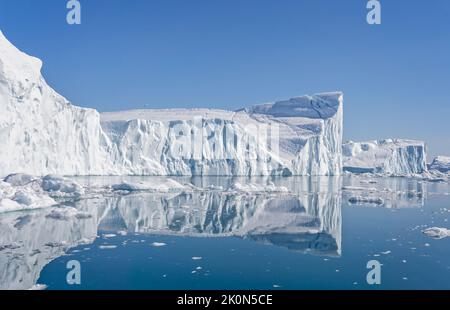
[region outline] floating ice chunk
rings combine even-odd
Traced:
[[[56,204],[56,202],[44,192],[40,188],[36,188],[33,186],[21,186],[17,187],[5,182],[0,182],[0,212],[7,212],[28,210],[40,208],[45,208]]]
[[[6,177],[5,177],[4,181],[14,186],[23,186],[37,179],[35,177],[28,174],[18,173],[16,174],[11,174]]]
[[[423,231],[424,234],[432,238],[438,239],[442,239],[448,237],[450,237],[450,230],[445,228],[435,227],[430,227],[432,228],[428,228]]]
[[[36,284],[32,286],[29,290],[46,290],[48,286],[44,284]]]
[[[100,245],[99,248],[102,249],[114,249],[118,247],[115,245]]]
[[[202,257],[195,256],[191,258],[193,259],[191,260],[202,260]]]
[[[166,243],[160,242],[153,242],[151,245],[151,246],[156,247],[161,247],[166,246]]]
[[[51,196],[62,197],[79,197],[85,193],[83,187],[76,182],[66,178],[54,175],[46,175],[42,180],[42,186],[43,190],[49,192]]]
[[[108,239],[108,238],[112,238],[116,237],[116,234],[103,234],[102,237]]]
[[[111,188],[115,191],[126,191],[130,192],[135,191],[143,191],[166,192],[171,192],[182,191],[188,188],[187,187],[174,180],[165,178],[161,179],[151,179],[144,181],[128,182],[124,182],[117,184],[112,185]]]
[[[348,201],[353,204],[373,204],[380,205],[384,204],[384,200],[382,198],[378,197],[370,197],[356,196],[352,196],[354,197],[350,197]]]

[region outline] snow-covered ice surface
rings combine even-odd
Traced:
[[[373,173],[389,176],[411,176],[420,174],[427,171],[426,156],[426,147],[425,143],[421,141],[397,139],[387,139],[385,140],[362,142],[347,142],[343,144],[343,161],[344,171],[352,173]]]
[[[42,61],[18,51],[0,31],[0,134],[2,145],[0,152],[0,177],[12,173],[26,173],[34,175],[58,174],[63,175],[228,175],[339,175],[342,171],[342,152],[343,94],[338,92],[299,97],[284,101],[250,107],[236,112],[206,109],[141,110],[99,114],[96,110],[73,106],[47,84],[41,74]]]

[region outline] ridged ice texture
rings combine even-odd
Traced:
[[[342,131],[343,97],[341,93],[328,93],[311,96],[304,96],[276,103],[260,105],[234,112],[221,110],[201,109],[137,110],[101,114],[102,126],[112,142],[112,159],[114,168],[118,174],[161,175],[225,175],[229,176],[274,175],[340,175],[342,170]]]
[[[99,115],[94,109],[85,109],[74,106],[48,86],[40,72],[42,64],[40,60],[22,53],[11,44],[0,31],[0,139],[1,143],[0,152],[0,175],[4,176],[13,172],[20,172],[38,175],[43,175],[52,173],[77,175],[78,174],[94,174],[104,172],[104,166],[106,154],[100,146],[103,135],[100,125]]]
[[[284,101],[255,106],[235,112],[209,109],[149,110],[104,113],[100,118],[97,111],[73,106],[49,86],[41,75],[41,61],[19,51],[0,32],[0,142],[0,177],[12,173],[27,173],[35,175],[59,174],[66,175],[208,175],[246,176],[255,175],[339,175],[342,171],[342,112],[343,96],[340,92],[299,97]]]
[[[343,144],[344,171],[355,173],[376,173],[399,176],[405,176],[422,173],[427,171],[426,156],[426,144],[420,141],[397,139],[387,139],[385,140],[362,142],[348,142]]]

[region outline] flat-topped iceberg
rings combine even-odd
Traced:
[[[12,173],[27,173],[35,175],[57,174],[62,175],[281,175],[339,175],[342,170],[342,136],[343,94],[338,92],[299,97],[283,101],[254,106],[234,112],[221,110],[202,109],[141,110],[99,114],[96,110],[73,106],[47,84],[41,74],[42,61],[18,51],[0,32],[0,134],[0,177]]]
[[[363,142],[348,142],[343,144],[343,161],[344,171],[352,173],[377,173],[386,175],[405,176],[420,174],[427,171],[426,156],[426,146],[425,142],[413,140],[395,139],[388,139],[384,140]]]

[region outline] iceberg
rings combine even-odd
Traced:
[[[426,146],[425,142],[412,140],[396,139],[388,139],[384,140],[363,142],[356,142],[350,141],[343,144],[343,168],[345,172],[354,173],[376,173],[385,175],[400,176],[409,176],[423,173],[427,171],[426,156]]]
[[[429,166],[429,170],[435,170],[443,173],[447,173],[450,172],[450,157],[444,156],[437,156]]]
[[[200,109],[139,110],[101,113],[102,127],[112,143],[110,152],[112,164],[117,174],[152,175],[187,175],[191,176],[218,175],[236,176],[269,175],[289,176],[294,175],[340,175],[342,168],[341,142],[342,138],[342,108],[343,96],[340,92],[309,96],[305,96],[268,104],[259,105],[233,112],[224,110]]]
[[[267,175],[340,175],[342,168],[343,94],[339,92],[298,97],[283,101],[254,106],[236,111],[204,109],[139,110],[99,114],[95,109],[76,107],[49,86],[41,74],[42,61],[18,50],[0,33],[0,136],[3,146],[0,150],[0,177],[13,173],[25,173],[39,176],[52,174],[65,175],[214,175],[240,176]]]

